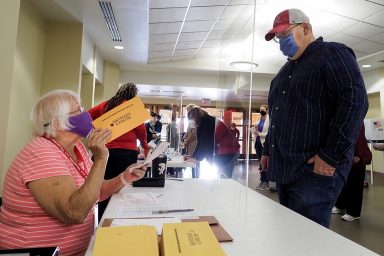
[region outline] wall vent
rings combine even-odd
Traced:
[[[109,30],[111,37],[113,41],[121,42],[122,41],[121,38],[116,21],[113,11],[112,6],[110,1],[99,1],[100,9],[101,7],[102,13],[103,13],[107,28]]]

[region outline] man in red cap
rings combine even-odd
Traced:
[[[324,226],[329,227],[332,209],[348,175],[353,157],[354,144],[368,108],[367,96],[363,80],[353,51],[343,44],[332,42],[323,42],[322,38],[315,39],[309,19],[300,9],[289,9],[278,14],[274,21],[273,28],[264,36],[267,41],[273,40],[280,44],[280,49],[284,55],[288,57],[288,61],[277,74],[271,83],[268,102],[270,109],[270,124],[264,147],[261,163],[263,168],[268,168],[268,175],[271,181],[276,181],[280,203],[310,219]]]

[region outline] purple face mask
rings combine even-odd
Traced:
[[[89,113],[85,111],[75,116],[69,117],[68,120],[71,126],[73,127],[68,130],[70,131],[81,136],[81,137],[86,138],[93,128],[92,121],[92,119]]]

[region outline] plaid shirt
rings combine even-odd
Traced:
[[[313,170],[313,165],[307,164],[308,159],[317,154],[325,161],[332,166],[346,179],[352,162],[354,145],[364,118],[368,108],[368,100],[363,80],[353,52],[351,49],[340,43],[324,42],[321,37],[309,45],[300,58],[296,60],[289,60],[282,68],[271,83],[268,102],[270,110],[270,125],[265,144],[263,155],[269,155],[269,163],[268,170],[270,179],[283,184],[291,183],[304,172]]]

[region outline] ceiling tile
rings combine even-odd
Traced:
[[[165,34],[161,35],[150,35],[149,41],[151,44],[164,43],[171,43],[176,41],[178,34]]]
[[[372,41],[379,43],[384,44],[384,33],[380,33],[382,34],[379,34],[369,39]]]
[[[220,21],[219,19],[214,27],[214,30],[225,30],[230,26],[233,21],[231,20],[224,20],[220,19]]]
[[[380,51],[384,50],[384,45],[368,41],[369,40],[363,40],[362,42],[355,44],[352,47],[352,49],[356,50],[370,54]]]
[[[313,26],[313,32],[315,36],[316,37],[320,37],[320,36],[324,38],[324,40],[328,40],[330,38],[334,35],[338,33],[337,31],[334,31],[330,29],[324,27],[318,26]]]
[[[187,7],[189,3],[189,0],[149,0],[149,8],[162,8],[179,7]]]
[[[215,47],[220,47],[222,44],[221,40],[206,40],[203,45],[202,47],[204,48]]]
[[[149,24],[149,34],[161,34],[174,33],[178,33],[181,27],[182,22],[176,22],[174,23],[157,23]]]
[[[210,1],[204,0],[192,0],[191,6],[209,6],[220,5],[224,5],[224,6],[230,1],[228,0],[208,0]]]
[[[168,22],[178,22],[183,21],[187,8],[172,8],[168,9],[150,9],[149,12],[149,23]]]
[[[349,35],[341,33],[337,33],[331,36],[332,37],[327,38],[327,41],[331,41],[338,42],[345,44],[350,47],[351,46],[358,43],[362,41],[363,39]]]
[[[149,58],[153,58],[166,57],[170,57],[172,55],[172,51],[158,51],[156,52],[149,52],[148,54]]]
[[[365,38],[363,39],[368,39],[382,33],[384,33],[384,28],[382,28],[368,24],[361,22],[358,23],[344,30],[343,33],[358,37]]]
[[[171,58],[169,57],[165,57],[161,58],[150,58],[148,61],[148,63],[160,63],[169,62]]]
[[[319,26],[340,32],[349,27],[357,23],[358,23],[358,21],[348,18],[337,15],[332,14],[325,12],[323,12],[319,11],[321,12],[316,12],[316,15],[312,15],[308,14],[309,16],[314,29]]]
[[[172,51],[174,46],[174,43],[164,43],[162,44],[150,44],[149,47],[149,51]]]
[[[324,9],[328,10],[333,13],[358,20],[361,20],[371,15],[384,8],[384,7],[376,4],[371,1],[361,0],[339,0],[335,1],[328,1],[328,3]]]
[[[206,31],[210,31],[210,30],[215,23],[215,20],[207,20],[205,21],[193,21],[185,22],[183,29],[183,32],[195,32]]]
[[[204,40],[205,38],[208,34],[208,32],[192,32],[190,33],[181,33],[179,40],[180,41],[189,41]]]
[[[240,13],[245,13],[242,11],[250,9],[251,13],[253,10],[254,9],[250,8],[248,9],[248,6],[238,5],[234,6],[228,6],[225,10],[223,14],[220,18],[221,19],[233,19],[239,16]],[[249,11],[247,11],[247,16],[249,15]]]
[[[184,50],[177,50],[175,51],[173,56],[194,56],[197,51],[196,49],[186,49]]]
[[[243,4],[254,5],[254,0],[231,0],[229,5],[236,5]],[[257,2],[265,2],[265,0],[257,0]]]
[[[200,41],[183,42],[178,42],[176,49],[178,50],[181,49],[198,49],[202,43],[203,42],[202,40]]]
[[[224,6],[215,6],[211,7],[191,7],[189,11],[186,19],[187,21],[202,20],[216,20],[222,13],[224,9]]]
[[[363,56],[369,55],[367,53],[356,50],[353,49],[354,52],[357,59],[360,58],[365,57]]]
[[[196,57],[199,58],[212,57],[216,57],[216,56],[218,53],[220,49],[217,47],[213,47],[209,48],[201,48],[199,52],[197,53]]]
[[[189,60],[193,58],[193,56],[175,56],[172,58],[172,62],[177,61]]]
[[[376,25],[384,27],[384,21],[383,17],[384,13],[384,10],[381,11],[376,13],[365,19],[364,20],[365,22]]]
[[[221,30],[222,31],[211,31],[211,32],[208,38],[210,39],[208,40],[215,40],[222,39],[224,34],[225,34],[225,31]]]

